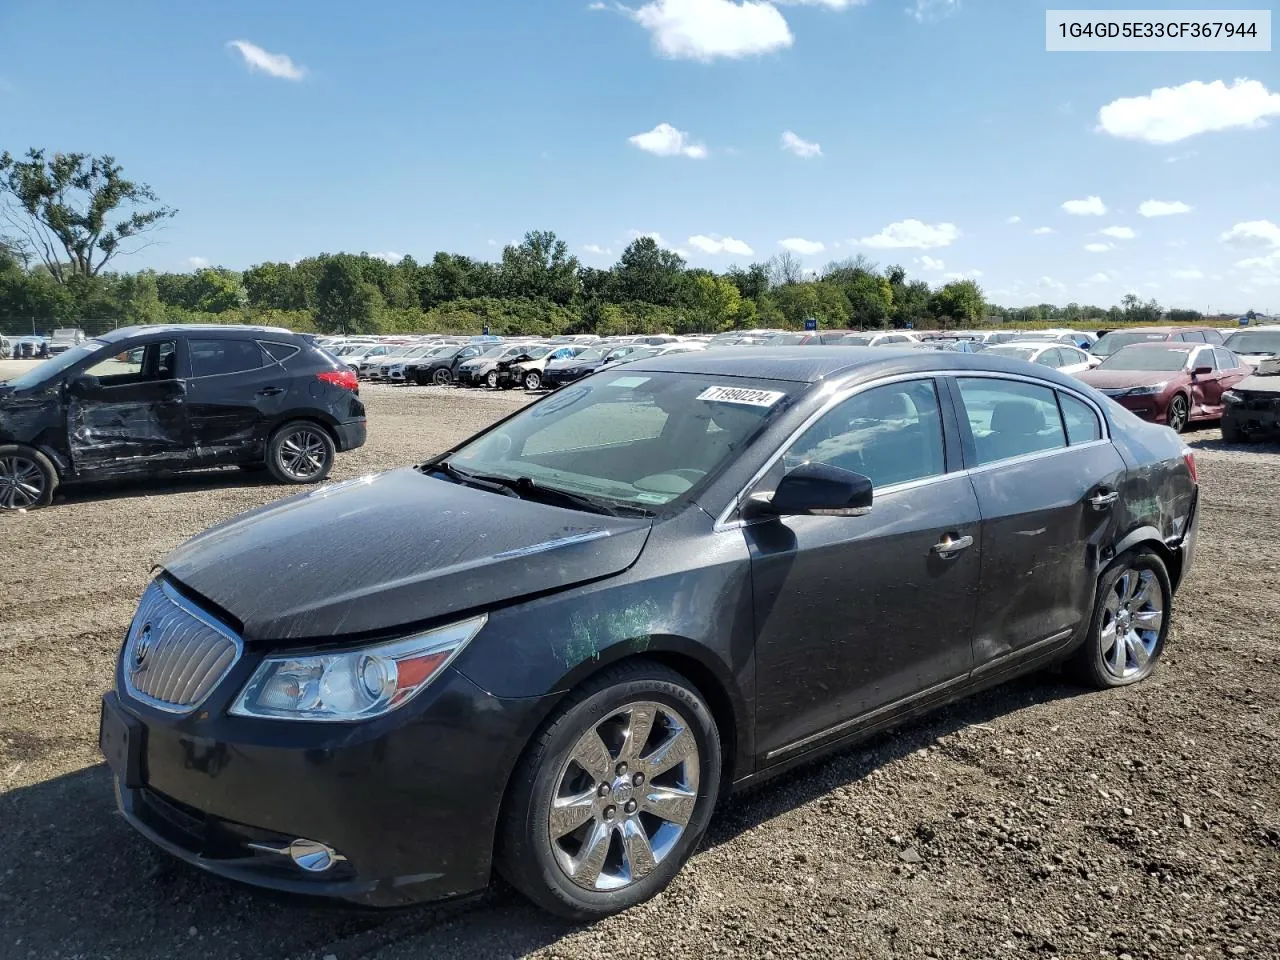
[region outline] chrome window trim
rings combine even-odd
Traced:
[[[234,656],[226,668],[209,687],[205,696],[195,703],[182,705],[159,700],[136,689],[131,680],[129,666],[136,643],[134,632],[137,616],[131,622],[126,643],[122,652],[121,672],[126,692],[130,698],[163,712],[175,715],[185,715],[198,710],[214,691],[218,689],[242,658],[244,647],[243,640],[238,633],[178,593],[167,580],[160,579],[157,585],[166,598],[185,613],[231,641],[235,649]]]
[[[834,407],[853,396],[872,388],[900,382],[947,377],[955,379],[979,377],[1020,381],[1067,393],[1093,409],[1098,418],[1103,435],[1101,439],[1029,454],[884,487],[873,492],[878,497],[955,477],[988,470],[994,467],[1020,463],[1111,442],[1110,425],[1100,405],[1082,392],[1041,378],[1023,374],[981,370],[973,371],[952,369],[924,371],[889,376],[853,386],[835,390],[822,406],[808,417],[780,444],[778,448],[718,515],[713,526],[713,534],[742,528],[747,523],[742,520],[729,520],[730,515],[740,507],[746,495],[768,472],[805,431]],[[947,402],[939,390],[938,398],[940,406]]]

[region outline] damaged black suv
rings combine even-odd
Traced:
[[[192,326],[127,327],[86,341],[0,385],[0,511],[47,506],[60,482],[127,477],[225,465],[267,470],[279,483],[317,483],[329,475],[336,452],[360,448],[366,438],[366,418],[355,375],[324,351],[289,330],[258,327]]]

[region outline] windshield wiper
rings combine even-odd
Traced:
[[[610,516],[628,515],[648,517],[653,515],[649,510],[640,507],[542,485],[527,476],[515,478],[475,474],[455,468],[447,459],[429,465],[431,469],[439,470],[463,483],[504,495],[542,502],[551,502]]]
[[[481,489],[487,490],[506,496],[518,498],[520,495],[514,487],[496,478],[489,478],[463,471],[455,467],[447,459],[426,465],[431,469],[443,473],[461,483]]]

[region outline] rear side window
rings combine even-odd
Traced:
[[[1068,394],[1060,392],[1058,395],[1069,444],[1073,446],[1102,439],[1101,424],[1095,411],[1086,403]]]
[[[299,352],[300,348],[290,344],[267,341],[258,341],[259,345],[269,356],[275,362],[282,363]]]
[[[1197,351],[1193,363],[1193,367],[1199,367],[1206,366],[1216,371],[1219,367],[1215,355],[1216,351],[1212,349],[1202,349]]]
[[[1210,330],[1202,331],[1202,336],[1205,342],[1212,344],[1222,344],[1225,340],[1218,331]]]
[[[1219,369],[1233,369],[1241,365],[1238,359],[1228,350],[1224,348],[1219,348],[1214,351],[1216,355]]]
[[[1025,382],[986,378],[959,378],[957,382],[975,445],[979,465],[1067,447],[1067,441],[1054,390]]]
[[[266,361],[263,351],[255,340],[218,339],[214,340],[199,340],[193,339],[188,341],[192,376],[196,378],[256,370],[264,366]]]

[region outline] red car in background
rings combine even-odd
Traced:
[[[1091,371],[1079,374],[1078,378],[1111,398],[1145,420],[1165,424],[1180,433],[1189,422],[1221,418],[1223,409],[1223,393],[1253,370],[1224,346],[1167,341],[1123,346]]]
[[[1224,340],[1221,330],[1209,327],[1150,326],[1125,328],[1113,330],[1100,337],[1089,350],[1096,356],[1106,358],[1128,345],[1149,342],[1166,342],[1207,343],[1214,346],[1221,345]]]

